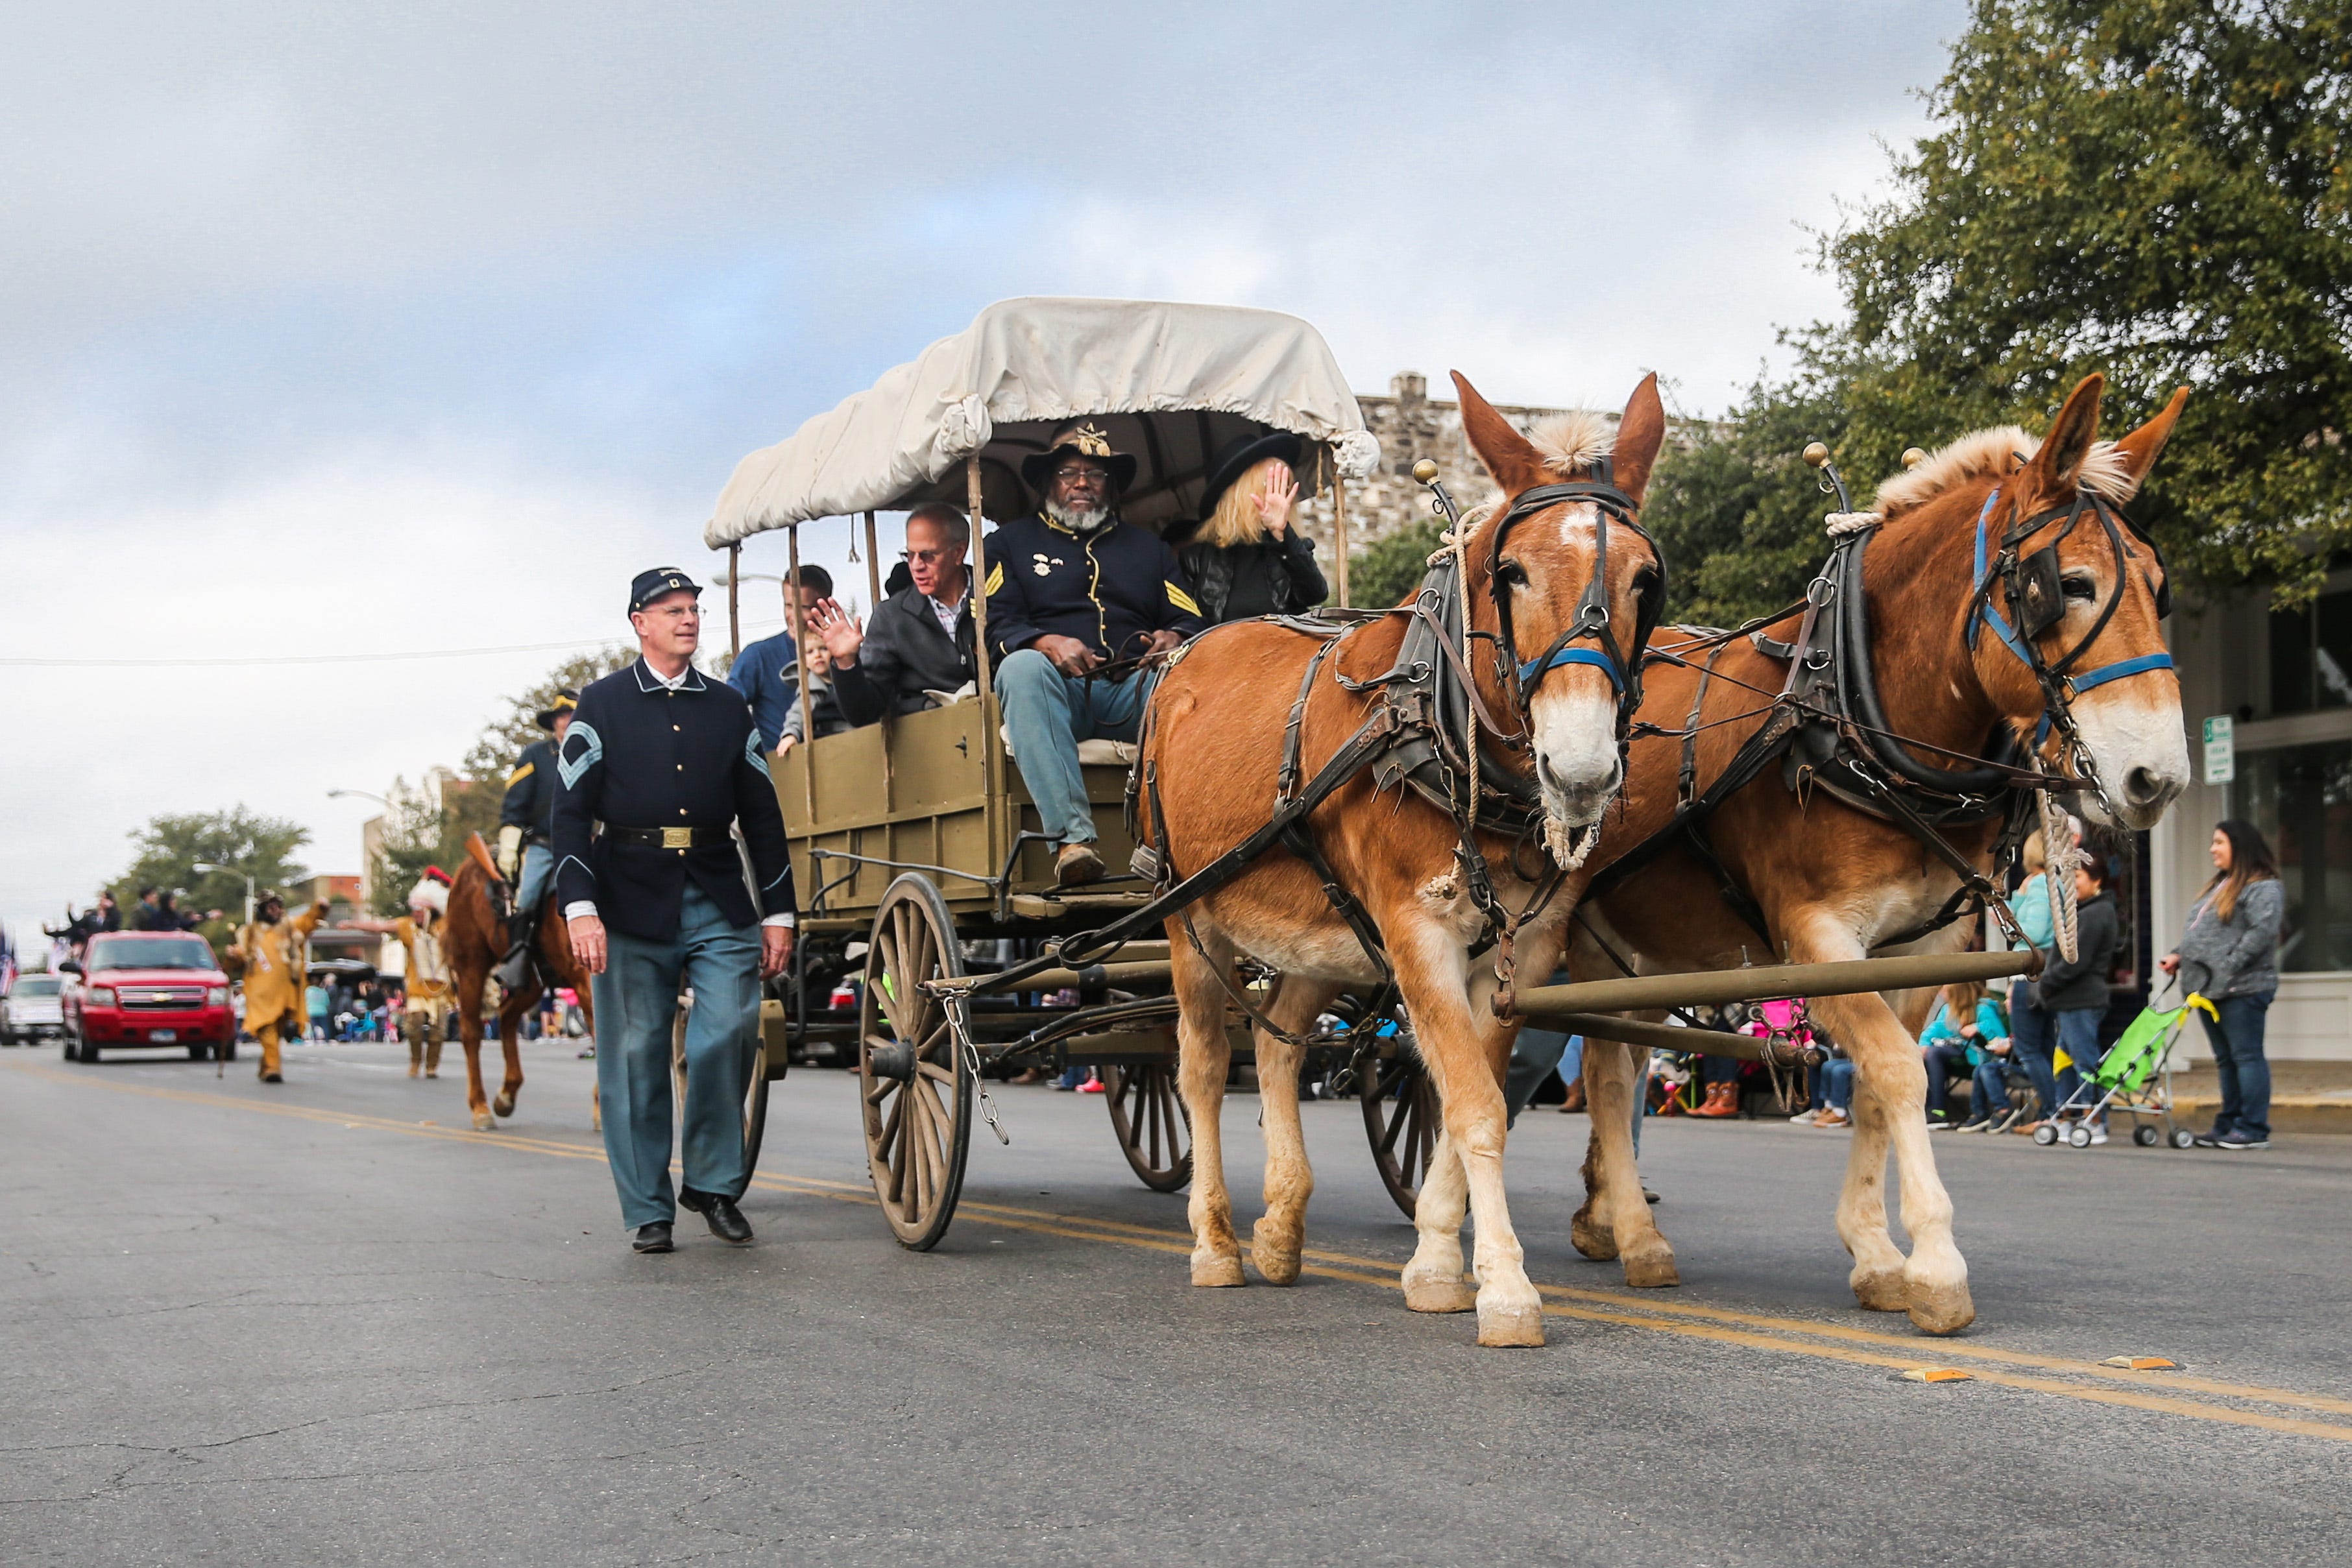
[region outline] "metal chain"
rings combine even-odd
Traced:
[[[1002,1125],[982,1072],[982,1061],[972,1040],[966,1010],[968,998],[960,994],[952,994],[941,998],[949,1019],[952,1040],[965,1069],[970,1074],[986,1123],[1002,1145],[1009,1146],[1011,1140]]]

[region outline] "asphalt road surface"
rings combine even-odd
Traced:
[[[1639,1293],[1568,1244],[1585,1119],[1531,1112],[1509,1147],[1512,1210],[1553,1311],[1547,1349],[1479,1351],[1472,1318],[1411,1315],[1392,1284],[1411,1233],[1377,1186],[1352,1103],[1307,1107],[1317,1174],[1308,1273],[1294,1289],[1190,1290],[1181,1197],[1150,1194],[1129,1175],[1095,1097],[1001,1090],[1011,1149],[982,1134],[956,1227],[929,1256],[896,1247],[866,1197],[847,1076],[803,1069],[778,1088],[761,1175],[744,1205],[760,1245],[729,1250],[685,1215],[676,1255],[632,1256],[587,1117],[590,1067],[553,1042],[530,1046],[520,1113],[497,1134],[467,1132],[461,1072],[413,1083],[397,1046],[295,1049],[281,1088],[181,1060],[65,1065],[53,1053],[0,1052],[0,1179],[13,1197],[0,1241],[0,1556],[12,1564],[489,1562],[1629,1563],[2345,1562],[2352,1443],[2352,1139],[2291,1138],[2268,1154],[2036,1148],[2021,1138],[1937,1137],[1980,1315],[1973,1331],[1938,1343],[1853,1305],[1831,1219],[1846,1138],[1771,1124],[1652,1123],[1643,1166],[1686,1283]],[[1255,1098],[1237,1094],[1226,1113],[1237,1196],[1256,1192]],[[2113,1354],[2169,1356],[2179,1374],[2117,1373],[2096,1364]],[[1935,1385],[1899,1379],[1925,1365],[1975,1374]]]

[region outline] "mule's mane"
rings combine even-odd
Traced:
[[[2019,471],[2037,452],[2042,442],[2013,424],[1977,431],[1940,448],[1909,470],[1883,481],[1876,493],[1875,507],[1881,517],[1888,521],[1915,510],[1941,495],[1985,477],[2002,477]],[[2114,442],[2095,442],[2077,475],[2082,484],[2113,504],[2129,501],[2138,487],[2126,461]]]
[[[1588,468],[1612,450],[1616,431],[1607,415],[1589,411],[1571,411],[1548,415],[1533,424],[1527,437],[1541,457],[1545,466],[1564,478]]]

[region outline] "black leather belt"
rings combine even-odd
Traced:
[[[626,846],[681,851],[718,843],[727,837],[725,830],[694,827],[652,828],[628,827],[604,823],[599,825],[601,835]]]

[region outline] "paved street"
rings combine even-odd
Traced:
[[[0,1408],[0,1538],[10,1563],[817,1562],[1608,1563],[2341,1562],[2351,1440],[2352,1139],[2293,1138],[2267,1155],[2035,1148],[2022,1139],[1938,1138],[1981,1316],[1969,1335],[1938,1343],[1852,1305],[1831,1218],[1845,1138],[1773,1124],[1653,1123],[1644,1166],[1686,1280],[1678,1291],[1634,1293],[1566,1240],[1586,1122],[1538,1109],[1511,1143],[1514,1211],[1556,1313],[1546,1350],[1479,1352],[1471,1319],[1412,1316],[1391,1284],[1411,1234],[1375,1184],[1353,1103],[1307,1107],[1318,1174],[1308,1276],[1294,1290],[1192,1291],[1184,1284],[1182,1205],[1132,1180],[1093,1098],[1002,1090],[1010,1150],[982,1134],[957,1227],[930,1256],[899,1250],[866,1199],[848,1078],[801,1070],[777,1091],[761,1175],[744,1206],[761,1245],[730,1251],[687,1216],[676,1256],[631,1256],[587,1117],[589,1067],[556,1043],[530,1046],[521,1113],[499,1134],[467,1132],[461,1073],[412,1083],[396,1046],[297,1049],[280,1090],[180,1061],[65,1065],[51,1052],[0,1052],[0,1177],[16,1197],[0,1258],[10,1397]],[[1255,1192],[1255,1099],[1236,1095],[1227,1113],[1237,1192]],[[2171,1356],[2179,1375],[2108,1373],[2094,1364],[2116,1354]],[[1969,1369],[1973,1381],[1921,1386],[1896,1375],[1923,1364]]]

